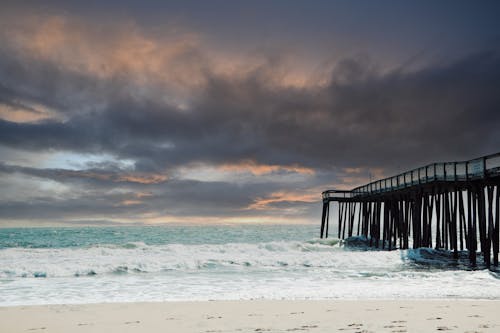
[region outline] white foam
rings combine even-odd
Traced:
[[[130,243],[123,246],[98,246],[86,248],[33,249],[23,248],[12,248],[0,250],[0,305],[106,302],[228,299],[244,299],[263,298],[267,299],[394,298],[435,298],[448,297],[471,298],[500,298],[497,275],[488,271],[468,271],[457,269],[444,269],[427,260],[426,253],[432,250],[385,251],[350,251],[338,246],[338,240],[311,240],[306,242],[291,241],[251,244],[243,243],[186,245],[176,244],[150,246],[142,243]]]
[[[175,244],[155,246],[149,246],[141,243],[127,244],[123,246],[99,246],[87,248],[54,248],[46,249],[12,248],[0,250],[0,277],[8,278],[17,277],[32,277],[43,272],[47,278],[76,276],[122,272],[137,273],[150,273],[175,270],[185,271],[223,268],[236,270],[241,267],[266,268],[289,266],[290,267],[315,267],[336,266],[339,257],[325,257],[324,252],[334,252],[335,248],[330,245],[324,245],[319,242],[272,242],[256,244],[234,243],[219,245],[193,245]]]

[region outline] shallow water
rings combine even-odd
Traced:
[[[485,270],[471,271],[464,262],[454,260],[445,252],[426,249],[399,251],[371,251],[341,246],[337,239],[319,240],[317,226],[276,225],[267,226],[245,225],[241,226],[199,226],[51,228],[30,228],[0,229],[0,305],[145,301],[186,300],[289,299],[322,299],[467,298],[488,299],[500,297],[500,281],[496,273]]]

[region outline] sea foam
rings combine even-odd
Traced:
[[[497,273],[486,270],[472,270],[447,251],[428,249],[381,251],[372,251],[360,246],[347,246],[336,238],[319,239],[300,234],[308,229],[290,226],[291,230],[278,229],[286,233],[283,241],[270,240],[269,229],[242,226],[239,230],[233,227],[203,228],[206,238],[201,238],[199,229],[149,229],[145,230],[121,228],[106,230],[104,237],[99,235],[99,228],[93,228],[76,236],[66,229],[57,233],[44,229],[45,241],[35,238],[34,230],[30,230],[29,246],[18,246],[23,231],[14,231],[15,237],[2,236],[7,240],[0,252],[0,306],[36,304],[219,299],[224,300],[253,299],[337,299],[450,298],[499,298],[500,291]],[[66,233],[63,239],[53,239]],[[193,243],[191,236],[199,238]],[[460,259],[466,254],[460,252]],[[80,239],[87,234],[88,239]]]

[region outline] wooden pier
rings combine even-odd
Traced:
[[[487,266],[498,266],[500,224],[500,152],[468,161],[435,163],[391,177],[375,181],[348,191],[340,190],[327,190],[322,193],[323,203],[321,226],[321,238],[329,236],[329,219],[334,216],[338,222],[337,236],[341,239],[356,236],[366,236],[370,246],[391,250],[426,247],[453,251],[454,257],[458,259],[458,252],[466,249],[472,266],[476,265],[478,250]],[[338,208],[331,210],[330,203]]]

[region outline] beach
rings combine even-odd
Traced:
[[[3,229],[0,233],[0,332],[201,332],[430,332],[439,331],[462,332],[500,332],[498,272],[471,268],[442,252],[428,249],[385,251],[369,251],[362,247],[341,246],[337,239],[320,240],[314,237],[317,230],[314,226],[214,226],[201,227],[168,226],[162,227],[147,227]]]
[[[69,305],[55,305],[0,307],[0,331],[12,333],[21,332],[44,332],[48,333],[69,332],[201,332],[376,332],[498,332],[500,328],[500,319],[498,312],[500,301],[468,300],[399,300],[345,301],[341,300],[329,301],[281,301],[256,300],[250,301],[159,302],[155,303],[112,303]]]

